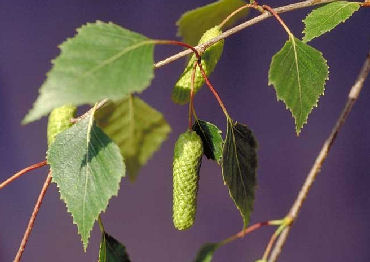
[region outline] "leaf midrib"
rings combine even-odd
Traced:
[[[299,98],[300,110],[298,120],[299,118],[299,122],[301,121],[302,113],[303,109],[302,106],[302,90],[300,76],[298,61],[298,57],[296,47],[296,43],[294,37],[295,36],[289,36],[291,37],[294,54],[295,61],[297,74],[298,88],[299,94]]]
[[[95,66],[91,69],[85,72],[78,77],[77,76],[76,80],[82,78],[83,78],[97,71],[105,66],[110,64],[117,60],[123,56],[127,53],[140,47],[146,45],[153,44],[156,42],[153,40],[145,40],[122,50],[114,55],[104,60],[99,64]]]
[[[90,117],[87,129],[86,140],[86,150],[85,161],[86,165],[85,174],[85,182],[84,191],[83,204],[82,225],[83,231],[85,231],[85,214],[86,204],[87,192],[87,188],[89,177],[89,165],[88,161],[89,153],[89,145],[91,137],[91,130],[93,125],[94,115],[94,109]],[[86,232],[84,232],[84,235],[85,235]]]
[[[235,138],[234,129],[234,125],[232,122],[231,127],[232,136],[234,151],[235,149],[235,155],[237,163],[237,167],[239,172],[238,173],[239,177],[242,182],[242,184],[244,191],[245,196],[247,196],[247,191],[245,185],[244,185],[241,171],[240,164],[238,157],[236,145]],[[244,219],[244,213],[243,215],[243,221]]]
[[[325,20],[320,23],[317,23],[316,26],[313,26],[312,29],[315,30],[319,27],[320,27],[326,24],[326,22],[334,16],[341,10],[344,8],[345,8],[350,5],[354,3],[345,3],[345,5],[338,9],[333,13],[327,17],[326,18]],[[307,40],[307,38],[305,42],[307,42],[313,39],[312,37],[311,39]],[[326,31],[325,29],[324,32]],[[314,38],[316,38],[315,36]],[[306,31],[305,32],[306,34]]]

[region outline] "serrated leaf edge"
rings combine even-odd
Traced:
[[[327,72],[325,80],[324,78],[323,92],[319,94],[318,98],[316,100],[315,104],[313,105],[311,109],[308,113],[306,118],[303,122],[301,127],[297,129],[297,121],[294,115],[292,110],[286,105],[282,97],[275,91],[278,103],[280,101],[282,101],[285,106],[285,109],[289,111],[290,112],[295,123],[295,128],[297,136],[299,135],[301,131],[305,124],[307,124],[308,120],[308,116],[310,115],[313,110],[313,109],[318,107],[318,102],[321,96],[323,96],[325,92],[325,87],[326,81],[330,80],[329,79],[329,76],[330,68],[327,62],[327,61],[323,55],[323,53],[315,48],[315,50],[319,52],[321,56],[324,61],[327,68]],[[268,78],[268,85],[271,86],[275,89],[274,86],[274,81],[269,80],[271,79],[270,71],[269,69]],[[296,53],[295,56],[296,58]]]
[[[304,20],[301,21],[305,24],[305,27],[303,31],[301,32],[305,34],[302,39],[302,42],[306,43],[311,41],[316,38],[319,37],[324,34],[330,32],[334,29],[339,25],[346,22],[355,12],[359,10],[360,6],[361,5],[357,2],[352,2],[344,1],[342,2],[347,2],[347,6],[345,6],[341,8],[336,11],[337,12],[343,8],[347,7],[349,5],[356,4],[358,5],[358,9],[353,11],[348,17],[341,21],[331,29],[324,31],[318,36],[315,36],[309,39],[306,38],[306,24],[305,22],[307,18],[313,12],[319,8],[315,9],[306,16]],[[332,4],[330,3],[326,5],[325,6]],[[334,2],[333,3],[337,3],[335,2]]]
[[[73,214],[70,210],[66,200],[62,195],[60,189],[60,188],[52,176],[52,182],[57,185],[56,186],[58,190],[59,196],[59,197],[65,205],[68,213],[71,215],[73,224],[76,225],[79,236],[80,235],[83,246],[84,252],[86,252],[91,234],[91,232],[93,228],[95,223],[98,219],[98,217],[101,213],[105,212],[108,207],[110,201],[113,197],[117,197],[119,191],[121,187],[122,178],[124,177],[124,174],[123,174],[118,185],[117,191],[111,195],[111,197],[107,200],[107,204],[105,209],[100,210],[100,211],[97,217],[93,222],[93,226],[87,235],[86,244],[83,239],[82,234]],[[93,126],[94,118],[93,114],[90,115],[92,115],[89,121],[88,131],[89,130],[91,130],[92,126]],[[118,155],[121,159],[124,164],[124,160],[121,154]],[[52,168],[50,164],[49,163],[50,169],[52,172]],[[49,151],[48,149],[46,159],[48,156]],[[91,132],[89,131],[88,132],[88,137]],[[61,132],[62,133],[65,131]],[[119,147],[118,150],[119,152]]]
[[[90,70],[82,75],[82,77],[88,73],[89,75],[93,72],[106,65],[105,61],[113,62],[118,59],[126,53],[139,47],[145,45],[153,44],[153,45],[157,42],[149,38],[136,32],[127,29],[122,27],[121,26],[110,21],[107,23],[97,19],[95,23],[88,23],[84,24],[78,28],[75,29],[76,33],[71,37],[66,38],[62,43],[57,46],[59,50],[59,54],[55,58],[51,60],[51,65],[54,66],[56,61],[62,54],[65,45],[68,44],[75,39],[76,36],[85,28],[90,27],[96,25],[105,25],[105,24],[117,26],[132,33],[139,35],[148,40],[143,41],[138,44],[126,49],[122,50],[115,55],[109,58],[104,61],[104,65],[97,65],[94,69],[96,70]],[[31,108],[24,117],[20,124],[24,125],[40,119],[47,114],[45,114],[31,120],[28,120],[30,113],[34,109],[40,95],[44,93],[43,86],[48,79],[53,67],[45,74],[45,78],[39,89],[38,96],[33,104]],[[153,72],[145,85],[145,86],[149,86],[154,77]],[[72,104],[77,106],[81,104],[79,104]],[[57,106],[53,107],[56,108]],[[135,93],[141,93],[140,92]]]
[[[243,222],[243,228],[244,230],[247,226],[247,221],[243,213],[243,212],[239,206],[231,193],[229,186],[227,186],[229,194],[235,205],[239,211],[241,215]],[[232,135],[234,150],[235,148],[235,152],[237,152],[236,148],[235,137],[233,127],[238,123],[231,120],[227,120],[229,125],[230,123],[233,136]],[[241,170],[240,169],[239,160],[237,156],[236,156],[238,164],[239,174],[240,177]],[[226,144],[226,140],[228,133],[228,127],[227,129],[226,136],[223,147],[223,151]],[[224,180],[223,169],[223,165],[222,168],[222,175],[225,186],[227,183],[225,179]],[[244,191],[247,192],[247,191],[244,184],[243,185]],[[247,195],[247,193],[244,194]],[[242,178],[241,180],[243,180]]]

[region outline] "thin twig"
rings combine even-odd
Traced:
[[[189,53],[193,52],[196,56],[199,61],[201,59],[201,55],[204,51],[203,49],[199,50],[194,47],[193,46],[183,42],[174,40],[159,40],[161,39],[153,41],[155,44],[168,45],[172,45],[181,46],[186,48],[190,51]]]
[[[362,67],[359,75],[355,83],[352,87],[349,93],[347,102],[343,110],[329,136],[324,143],[320,152],[315,161],[315,162],[306,178],[306,179],[301,189],[288,214],[294,222],[298,214],[301,209],[302,205],[306,198],[317,175],[320,171],[323,164],[336,138],[338,133],[345,122],[353,106],[356,101],[363,86],[364,82],[368,75],[370,71],[370,51]],[[291,228],[291,226],[285,228],[279,237],[270,257],[269,262],[275,262],[278,258],[285,243]]]
[[[278,237],[280,232],[276,231],[275,231],[271,237],[266,247],[265,251],[263,255],[262,260],[267,260],[268,257],[275,242]]]
[[[212,92],[218,102],[224,113],[228,120],[229,118],[230,120],[230,116],[227,111],[227,110],[218,93],[210,82],[207,76],[205,71],[204,70],[200,61],[198,59],[198,66],[202,75],[202,76],[211,92]]]
[[[266,10],[272,14],[282,26],[286,32],[287,32],[289,36],[293,36],[293,35],[288,27],[282,19],[274,9],[267,5],[263,5],[262,8]]]
[[[159,68],[163,66],[171,63],[189,54],[193,53],[199,58],[200,54],[204,52],[205,49],[221,40],[226,38],[244,29],[260,22],[272,16],[272,13],[266,12],[262,14],[236,26],[224,32],[218,36],[200,45],[193,47],[184,43],[172,40],[154,40],[155,43],[160,44],[169,44],[173,45],[175,42],[189,49],[187,49],[160,61],[154,64],[154,68]],[[277,13],[283,13],[321,4],[332,2],[337,0],[309,0],[300,2],[280,7],[274,8],[273,11]],[[75,123],[84,118],[90,111],[90,110],[83,115],[77,118],[71,120],[72,123]],[[98,105],[97,109],[103,106],[109,99],[103,99]]]
[[[196,50],[201,51],[221,40],[226,38],[244,29],[260,22],[272,16],[269,12],[266,12],[234,27],[228,30],[216,37],[202,44],[195,47]],[[320,0],[322,1],[314,0],[309,0],[300,2],[272,9],[277,13],[282,13],[289,12],[294,10],[308,7],[335,1],[336,0]],[[193,51],[188,49],[188,50],[183,51],[176,54],[158,62],[154,66],[155,68],[159,68],[165,65],[173,62],[189,54]]]
[[[28,240],[30,235],[37,215],[42,203],[44,197],[48,187],[50,184],[52,178],[52,174],[50,170],[44,183],[35,205],[31,216],[25,232],[21,243],[18,251],[14,260],[14,262],[19,262],[21,258]]]
[[[260,222],[252,225],[228,238],[222,241],[221,240],[221,245],[223,245],[233,241],[239,238],[244,238],[245,236],[246,235],[264,226],[275,225],[274,223],[270,223],[274,221],[263,221],[265,222]]]
[[[28,172],[46,165],[47,163],[47,161],[45,159],[44,161],[37,163],[23,169],[12,176],[2,183],[0,185],[0,190],[14,181],[18,178],[27,173]]]
[[[188,126],[189,130],[192,130],[192,121],[193,109],[194,91],[194,86],[196,70],[197,66],[197,62],[195,61],[193,66],[191,78],[191,83],[190,96],[188,118]]]
[[[220,28],[222,28],[224,27],[226,23],[228,23],[230,19],[240,12],[247,8],[253,8],[259,11],[261,11],[260,8],[257,3],[252,3],[254,4],[247,4],[242,6],[234,11],[225,18],[219,25]],[[263,9],[262,10],[263,12]]]

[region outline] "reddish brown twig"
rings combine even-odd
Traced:
[[[14,260],[14,262],[19,262],[21,258],[28,240],[30,235],[37,215],[41,206],[44,197],[48,187],[50,184],[52,178],[52,174],[50,170],[44,183],[37,200],[30,218],[25,232],[21,243],[18,251]]]
[[[283,27],[288,34],[289,36],[293,36],[293,35],[288,27],[282,19],[274,9],[267,5],[263,5],[262,8],[266,10],[272,14],[276,19]]]
[[[194,47],[190,45],[180,41],[170,40],[155,40],[153,41],[157,44],[168,45],[173,45],[185,47],[192,51],[195,54],[197,58],[198,61],[199,59],[200,61],[201,57],[200,53],[202,53],[202,51],[200,52]]]
[[[230,19],[237,14],[247,8],[253,8],[259,11],[261,11],[261,9],[262,7],[258,5],[258,4],[256,1],[252,4],[247,4],[242,6],[234,11],[230,14],[219,24],[220,28],[223,28],[227,22],[229,22]],[[263,9],[262,10],[263,12]]]
[[[23,169],[12,176],[0,184],[0,190],[14,181],[18,178],[27,173],[28,172],[46,165],[47,163],[46,159],[45,161],[40,162],[32,165]]]
[[[167,40],[155,40],[155,43],[160,44],[174,45],[181,46],[188,48],[196,55],[197,59],[197,64],[204,79],[207,85],[211,91],[214,95],[227,118],[230,118],[225,106],[222,101],[218,93],[214,88],[210,82],[202,66],[201,61],[201,57],[200,53],[201,53],[205,50],[200,51],[202,52],[198,52],[198,50],[192,46],[185,43],[179,41]]]
[[[208,87],[215,97],[218,102],[224,113],[228,119],[231,119],[229,114],[228,114],[227,110],[218,93],[210,82],[199,60],[198,62],[198,66],[206,83]]]
[[[222,245],[226,244],[235,240],[239,238],[243,238],[246,235],[264,226],[272,225],[276,225],[274,223],[270,223],[273,221],[263,221],[265,222],[260,222],[252,225],[242,230],[236,234],[222,241],[221,244]]]

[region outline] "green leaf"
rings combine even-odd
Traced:
[[[231,13],[240,7],[246,4],[243,0],[220,0],[215,2],[184,13],[181,17],[177,22],[178,28],[178,36],[182,37],[183,41],[191,45],[196,45],[199,40],[205,31],[219,24]],[[226,27],[229,27],[236,23],[239,20],[243,18],[248,14],[248,10],[245,9],[233,17],[226,25]]]
[[[267,260],[263,259],[259,259],[259,260],[254,261],[256,262],[267,262]]]
[[[345,22],[348,18],[352,16],[354,12],[358,11],[360,7],[360,2],[335,1],[324,6],[316,9],[311,12],[303,21],[305,25],[305,28],[303,32],[305,35],[303,38],[303,42],[307,42],[325,33],[330,31],[338,25]]]
[[[129,177],[132,181],[136,179],[139,170],[158,149],[163,142],[167,137],[171,129],[161,113],[151,107],[138,97],[134,96],[129,96],[128,98],[115,102],[110,102],[96,112],[96,122],[112,140],[119,145],[121,153],[124,157]]]
[[[223,152],[222,171],[224,182],[228,187],[230,195],[241,214],[244,224],[244,229],[248,225],[251,213],[253,209],[254,195],[255,189],[257,182],[256,176],[257,162],[257,143],[250,129],[245,125],[228,120],[227,127],[227,133],[224,145]]]
[[[194,64],[197,60],[196,56],[193,54],[188,62],[188,63],[176,84],[175,85],[172,92],[172,99],[175,103],[182,104],[188,103],[190,99],[191,85],[191,81],[193,72]],[[223,50],[224,40],[221,40],[206,49],[202,55],[201,60],[202,67],[207,76],[211,74],[215,68],[222,54]],[[214,38],[222,33],[220,26],[215,26],[204,33],[199,42],[199,44],[205,43],[209,40]],[[205,81],[201,72],[197,65],[195,74],[193,91],[195,95],[203,85]]]
[[[204,149],[204,153],[208,159],[211,159],[216,161],[220,164],[221,163],[222,155],[223,140],[221,135],[222,131],[218,129],[218,127],[212,123],[201,120],[197,120],[194,124],[192,128],[201,137],[203,144]]]
[[[23,124],[36,120],[50,112],[54,108],[67,104],[74,105],[79,105],[87,103],[94,103],[105,98],[116,100],[120,99],[134,92],[143,91],[150,83],[153,76],[153,41],[144,36],[130,31],[112,23],[105,23],[98,21],[94,24],[88,23],[77,30],[77,36],[67,40],[60,46],[61,54],[54,60],[52,69],[48,72],[46,80],[40,89],[40,93],[33,107],[24,119]]]
[[[130,262],[130,260],[128,254],[127,254],[125,246],[119,242],[111,236],[105,232],[104,233],[103,231],[100,245],[99,256],[99,262]]]
[[[291,112],[295,120],[295,125],[297,136],[304,124],[307,123],[308,115],[317,104],[320,95],[323,95],[325,82],[328,78],[328,67],[325,59],[323,58],[322,53],[297,39],[291,37],[285,44],[281,50],[273,56],[270,67],[269,74],[269,85],[274,85],[278,100],[282,100]]]
[[[50,165],[53,177],[53,181],[57,184],[60,192],[60,196],[66,204],[68,212],[70,212],[81,236],[84,248],[86,250],[91,230],[100,213],[106,209],[110,198],[118,193],[120,181],[125,174],[125,167],[118,146],[111,141],[94,122],[92,112],[90,114],[70,128],[59,134],[49,148],[47,155],[47,160]]]
[[[212,260],[213,255],[216,250],[220,245],[219,243],[207,243],[203,245],[199,250],[194,261],[195,262],[211,262]]]

